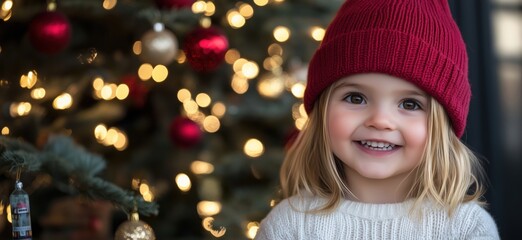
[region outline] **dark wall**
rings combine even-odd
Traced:
[[[499,58],[495,55],[493,40],[492,16],[494,8],[489,0],[454,0],[449,2],[456,21],[460,28],[467,46],[469,58],[469,75],[472,88],[472,97],[466,132],[463,139],[468,145],[472,149],[484,158],[485,162],[484,166],[489,178],[489,184],[486,199],[489,204],[489,210],[497,223],[502,239],[521,239],[522,233],[519,228],[522,224],[522,181],[520,175],[522,171],[522,143],[517,141],[515,151],[506,149],[506,137],[504,133],[511,130],[506,128],[508,119],[504,117],[509,115],[504,113],[510,109],[504,107],[501,98],[501,80],[499,76]],[[518,102],[514,104],[522,108],[522,103]]]

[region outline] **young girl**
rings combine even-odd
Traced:
[[[499,239],[498,230],[492,217],[481,206],[479,199],[484,191],[480,183],[481,171],[478,159],[459,139],[464,132],[471,94],[467,74],[467,53],[460,32],[451,15],[447,0],[347,0],[341,8],[328,28],[322,43],[310,62],[304,103],[309,116],[308,122],[289,150],[281,170],[281,186],[286,199],[277,205],[262,222],[255,239],[402,239]]]

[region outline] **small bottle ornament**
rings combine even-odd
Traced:
[[[29,197],[27,193],[23,190],[23,186],[22,182],[17,180],[15,186],[15,190],[11,193],[10,198],[11,211],[12,221],[12,240],[31,240],[32,238],[31,220],[30,215],[30,210]]]

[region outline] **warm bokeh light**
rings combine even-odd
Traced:
[[[510,11],[504,10],[502,11],[497,11],[492,15],[494,24],[495,47],[500,56],[510,57],[514,59],[520,59],[522,56],[522,15],[516,11]]]
[[[212,217],[205,217],[202,221],[202,225],[205,230],[211,233],[214,237],[218,238],[224,236],[226,232],[226,228],[224,227],[220,227],[216,229],[217,228],[213,226],[214,218]]]
[[[236,28],[240,28],[245,25],[246,21],[245,17],[241,15],[238,11],[234,10],[229,10],[226,15],[227,20],[229,25],[233,28],[238,29]]]
[[[240,54],[238,50],[234,49],[230,49],[226,52],[225,56],[225,60],[228,64],[232,64],[237,60],[240,58]]]
[[[161,82],[165,81],[168,76],[168,70],[165,66],[160,64],[160,65],[155,66],[152,71],[152,79],[156,82]]]
[[[192,185],[189,176],[183,173],[179,173],[181,174],[177,174],[175,178],[175,181],[178,187],[181,191],[186,192],[190,190]]]
[[[139,188],[139,186],[141,182],[141,180],[137,178],[133,178],[131,181],[131,188],[134,190],[138,190]]]
[[[112,83],[113,84],[107,84],[103,86],[100,92],[100,94],[101,98],[105,100],[110,100],[114,98],[115,98],[116,94],[117,85]]]
[[[104,145],[105,146],[110,146],[112,145],[115,149],[119,151],[123,151],[128,147],[129,141],[127,135],[121,130],[115,127],[112,127],[108,129],[107,128],[104,124],[98,124],[94,130],[94,136],[98,142]]]
[[[198,112],[199,111],[199,107],[197,103],[195,101],[191,100],[187,100],[183,102],[183,107],[187,114],[194,114]]]
[[[197,14],[199,13],[203,13],[205,11],[206,7],[206,2],[201,0],[200,0],[193,3],[191,8],[193,13]]]
[[[259,69],[258,64],[252,61],[248,61],[242,65],[241,70],[242,75],[246,77],[247,79],[251,79],[256,78],[259,72]]]
[[[306,86],[302,83],[297,83],[292,86],[291,91],[292,93],[295,97],[300,99],[303,98],[305,89]]]
[[[196,99],[196,102],[199,106],[205,108],[203,107],[208,107],[211,103],[211,99],[209,95],[205,93],[201,93],[197,95],[195,101]]]
[[[191,171],[195,174],[201,175],[202,174],[209,174],[213,172],[214,171],[214,167],[211,163],[195,160],[197,161],[192,162],[190,168],[191,166]]]
[[[148,184],[144,183],[142,183],[141,185],[140,183],[139,190],[140,194],[142,194],[142,195],[150,191]]]
[[[4,1],[1,7],[1,10],[4,11],[8,11],[12,9],[13,4],[12,0],[7,0],[5,1]]]
[[[7,217],[7,221],[10,223],[12,223],[11,209],[11,205],[9,205],[11,204],[7,205],[6,209]]]
[[[27,75],[22,75],[20,78],[20,85],[22,88],[26,88],[30,89],[37,83],[38,79],[37,74],[35,70],[34,70],[27,72]]]
[[[118,131],[117,140],[113,145],[118,151],[122,151],[126,149],[128,145],[128,139],[127,135],[123,132],[122,131]]]
[[[200,216],[206,216],[204,217],[213,216],[221,212],[222,205],[221,204],[221,203],[214,201],[200,201],[197,205],[197,211]]]
[[[183,101],[189,100],[191,99],[191,95],[190,90],[182,88],[184,89],[180,89],[177,94],[177,97],[180,102],[185,102]]]
[[[139,187],[139,191],[143,198],[146,202],[152,202],[154,199],[154,195],[150,188],[148,184],[144,183],[141,183]]]
[[[305,125],[307,121],[307,118],[302,117],[297,119],[296,119],[294,124],[295,126],[298,130],[302,130]]]
[[[125,84],[121,84],[117,86],[116,91],[116,98],[120,100],[126,99],[128,96],[130,92],[130,91],[129,87]]]
[[[142,195],[144,200],[144,201],[149,202],[155,201],[154,200],[154,195],[153,193],[149,191]]]
[[[215,116],[210,115],[210,116],[205,117],[205,118],[203,121],[203,126],[204,130],[210,133],[213,133],[218,131],[220,127],[220,123],[219,119]]]
[[[7,21],[11,18],[12,14],[13,1],[11,0],[5,0],[2,4],[0,10],[0,19],[4,20],[2,21]],[[1,53],[1,49],[0,47],[0,51]]]
[[[107,130],[107,134],[105,138],[103,140],[102,144],[107,145],[105,146],[110,146],[115,144],[118,140],[118,132],[117,128],[113,127],[112,127]]]
[[[320,27],[312,27],[310,33],[313,39],[317,41],[322,41],[324,37],[325,33],[325,29]]]
[[[187,117],[193,121],[199,124],[200,125],[202,125],[202,123],[206,116],[204,113],[198,110],[199,111],[197,111],[193,113],[187,113]]]
[[[236,60],[233,64],[233,69],[235,73],[236,71],[236,73],[241,71],[244,64],[245,64],[249,61],[243,58],[240,58]]]
[[[139,41],[135,41],[132,48],[134,54],[136,55],[140,55],[142,51],[142,42],[138,40]]]
[[[252,17],[254,13],[254,9],[253,8],[250,4],[246,3],[241,3],[241,4],[238,9],[240,14],[245,18],[248,19]]]
[[[73,102],[72,96],[68,93],[62,93],[62,94],[56,97],[53,102],[53,108],[59,110],[64,110],[69,108],[72,106]]]
[[[225,104],[224,104],[220,102],[216,102],[213,106],[211,110],[211,113],[215,116],[219,118],[223,117],[226,112],[226,108]]]
[[[153,69],[154,69],[152,65],[147,63],[145,63],[141,65],[138,70],[138,75],[141,80],[145,81],[149,80],[152,76],[152,73]]]
[[[102,89],[105,84],[103,79],[100,77],[96,77],[93,81],[92,85],[94,89],[99,91],[100,90]]]
[[[247,156],[254,157],[258,157],[262,155],[264,151],[264,147],[262,143],[262,142],[257,139],[252,138],[252,139],[247,140],[247,141],[244,146],[244,152]]]
[[[290,31],[287,27],[281,26],[279,26],[274,29],[273,34],[274,38],[279,42],[284,42],[288,40],[290,36]]]
[[[10,115],[13,117],[25,116],[29,114],[31,110],[32,107],[30,103],[26,102],[20,102],[18,103],[12,103],[10,106]]]
[[[216,8],[213,2],[211,1],[207,1],[209,2],[206,2],[204,13],[205,16],[209,16],[209,17],[213,15],[214,15]]]
[[[4,126],[1,130],[1,134],[4,135],[9,135],[10,133],[10,129],[6,126]],[[1,214],[1,210],[0,212]]]
[[[254,3],[257,5],[263,7],[261,6],[266,6],[268,4],[269,0],[254,0]]]
[[[109,10],[113,9],[116,5],[117,4],[117,0],[104,0],[102,5],[104,9]]]
[[[210,17],[203,17],[201,18],[200,18],[199,22],[200,26],[204,28],[208,28],[212,25],[212,21]]]
[[[184,52],[182,51],[178,51],[178,55],[176,60],[179,64],[183,64],[186,60],[186,56]]]
[[[43,99],[45,97],[46,93],[45,89],[43,88],[36,88],[31,91],[31,97],[34,99]]]
[[[269,46],[267,51],[270,56],[279,55],[280,57],[283,53],[283,49],[281,45],[276,43],[274,43]]]
[[[252,239],[254,239],[256,235],[259,228],[259,223],[257,222],[249,222],[247,225],[247,229],[246,234],[247,238]]]
[[[308,119],[308,117],[303,103],[297,103],[292,106],[292,117],[295,121],[294,122],[295,127],[299,130],[302,130]]]
[[[232,89],[238,94],[243,94],[248,90],[249,86],[248,80],[247,79],[236,74],[234,74],[231,84]]]
[[[263,96],[269,98],[276,98],[280,96],[284,92],[285,88],[283,77],[284,76],[278,76],[271,73],[269,73],[265,75],[259,80],[257,87],[259,93]]]
[[[100,124],[96,126],[94,130],[94,135],[98,142],[101,142],[106,138],[107,134],[107,128],[104,124]]]

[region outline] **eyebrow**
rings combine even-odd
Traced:
[[[422,97],[428,99],[429,97],[429,95],[421,90],[422,91],[411,89],[408,89],[404,90],[400,90],[395,92],[401,95],[403,95]],[[340,83],[334,87],[334,90],[341,88],[351,87],[363,89],[361,90],[368,90],[368,88],[367,86],[356,83],[352,83],[342,82]]]

